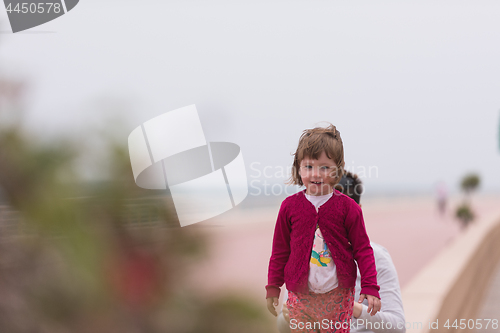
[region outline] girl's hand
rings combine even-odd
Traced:
[[[270,312],[276,317],[277,317],[277,313],[275,307],[277,307],[279,303],[279,301],[277,297],[269,297],[271,298],[267,298],[267,307]]]
[[[366,298],[368,301],[368,307],[367,312],[371,314],[371,316],[373,316],[379,311],[381,307],[381,303],[380,299],[372,295],[360,294],[360,297],[358,303],[360,303]]]

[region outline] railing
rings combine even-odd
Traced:
[[[476,325],[470,325],[469,319],[477,320],[481,304],[497,264],[500,260],[500,214],[495,214],[472,225],[441,253],[412,280],[402,291],[408,333],[448,332],[447,333],[477,332]],[[461,318],[465,325],[460,327]],[[444,326],[448,323],[448,327]]]

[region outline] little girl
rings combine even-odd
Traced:
[[[267,303],[269,311],[275,316],[281,287],[285,282],[289,293],[287,303],[290,314],[290,327],[293,332],[349,332],[349,321],[352,314],[355,282],[357,273],[355,260],[357,261],[361,275],[361,292],[359,303],[368,298],[368,312],[374,315],[381,307],[374,257],[365,228],[360,207],[355,201],[335,190],[334,187],[342,177],[344,164],[343,146],[340,134],[332,124],[326,128],[319,127],[304,131],[299,140],[299,144],[295,153],[290,183],[305,186],[305,190],[290,196],[283,201],[276,223],[269,267],[267,291]]]

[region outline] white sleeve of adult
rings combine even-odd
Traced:
[[[380,245],[372,243],[374,251],[377,269],[377,281],[380,288],[381,303],[382,305],[381,309],[373,317],[367,312],[368,306],[364,304],[362,312],[358,319],[357,323],[361,323],[361,319],[365,324],[365,328],[376,333],[406,333],[404,312],[399,283],[396,270],[388,251]]]

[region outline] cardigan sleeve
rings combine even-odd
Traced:
[[[349,240],[353,248],[353,254],[361,274],[361,294],[365,294],[375,296],[380,299],[379,290],[380,288],[377,284],[377,274],[373,252],[365,227],[361,209],[353,200],[349,200],[349,204],[346,220],[346,225]]]
[[[268,278],[268,284],[266,287],[267,293],[266,298],[273,297],[279,297],[280,293],[280,288],[284,282],[284,270],[290,254],[290,238],[291,226],[287,215],[286,202],[285,200],[281,205],[280,209],[275,227],[273,240],[272,251],[269,263]]]

